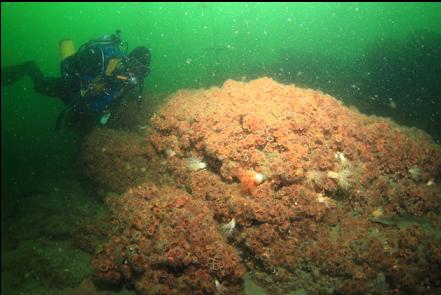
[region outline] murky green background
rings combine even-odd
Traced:
[[[152,53],[151,75],[146,79],[146,90],[161,93],[169,93],[181,88],[196,88],[220,85],[228,78],[246,80],[266,75],[280,81],[323,90],[366,112],[391,117],[401,124],[423,128],[437,140],[441,138],[441,5],[437,3],[347,3],[342,4],[276,3],[267,4],[245,3],[187,3],[1,3],[1,66],[35,60],[47,76],[59,76],[59,52],[58,43],[60,39],[71,38],[76,42],[77,47],[88,40],[120,29],[130,48],[142,45],[149,47]],[[64,106],[60,101],[37,94],[33,89],[30,79],[26,78],[14,85],[1,90],[1,154],[2,204],[27,190],[32,191],[41,183],[49,183],[48,187],[63,186],[58,183],[77,177],[75,161],[79,137],[72,131],[54,132],[55,119]],[[6,208],[2,206],[2,230],[4,225],[3,218]]]

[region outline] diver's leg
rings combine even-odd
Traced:
[[[35,90],[40,93],[48,96],[55,97],[62,99],[66,93],[65,92],[65,84],[61,78],[49,78],[45,77],[34,61],[30,61],[19,65],[9,66],[2,69],[2,73],[1,86],[7,86],[13,84],[21,78],[26,75],[30,77],[33,83]]]
[[[35,90],[40,93],[47,96],[58,98],[64,101],[66,99],[63,97],[67,95],[65,88],[65,84],[62,78],[41,78],[43,79],[33,80]]]
[[[45,78],[42,72],[34,62],[28,64],[27,73],[33,81],[34,89],[38,92],[44,95],[61,99],[64,101],[67,94],[66,89],[66,85],[64,79],[60,78],[46,77]]]
[[[40,75],[43,76],[41,72],[33,61],[29,61],[19,65],[8,66],[1,69],[1,86],[7,86],[11,85],[15,83],[24,76],[28,74],[33,68],[33,72],[38,75],[38,71]],[[36,67],[37,71],[34,71]]]

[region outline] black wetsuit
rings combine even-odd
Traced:
[[[134,88],[139,87],[139,98],[143,88],[143,82],[149,71],[148,67],[150,63],[150,51],[144,47],[136,47],[128,56],[112,45],[102,49],[97,45],[92,45],[61,61],[61,77],[57,78],[45,77],[34,61],[2,68],[2,86],[11,85],[27,74],[31,78],[36,91],[47,96],[59,98],[68,106],[62,113],[57,122],[58,128],[61,119],[68,111],[76,116],[95,118],[107,113],[111,104]],[[117,64],[109,74],[107,70],[110,59],[118,59]],[[104,51],[111,53],[109,59],[104,56]]]
[[[38,67],[35,62],[31,61],[18,65],[8,66],[1,69],[1,86],[7,86],[13,84],[24,76],[28,75],[31,79],[35,90],[44,95],[58,98],[64,101],[66,104],[79,92],[80,88],[79,82],[72,79],[66,79],[62,77],[53,78],[45,77],[42,72]]]

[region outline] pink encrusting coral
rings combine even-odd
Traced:
[[[86,171],[102,185],[108,187],[130,187],[123,195],[108,197],[108,202],[119,225],[92,262],[98,281],[129,285],[142,294],[215,294],[219,288],[228,294],[242,293],[242,276],[246,267],[254,279],[273,294],[283,294],[300,288],[312,294],[396,294],[403,290],[419,294],[440,291],[441,242],[418,224],[440,224],[438,211],[441,203],[441,150],[423,131],[401,127],[387,119],[364,115],[321,92],[278,83],[268,78],[261,78],[247,83],[228,80],[223,86],[202,90],[181,90],[170,96],[167,102],[151,120],[152,127],[139,137],[131,147],[120,148],[121,140],[109,141],[108,132],[100,129],[94,132],[101,134],[87,149]],[[94,170],[94,157],[105,163],[113,163],[106,156],[124,159],[138,168],[142,165],[153,171],[145,177],[129,174],[132,181],[123,185],[116,175],[124,177],[124,167],[106,164],[105,169],[118,169],[113,171]],[[99,148],[104,144],[111,153],[103,153]],[[142,164],[144,154],[150,166]],[[121,139],[129,135],[114,134]]]
[[[151,183],[131,189],[122,196],[108,196],[107,202],[112,211],[114,216],[120,223],[118,228],[107,243],[98,252],[92,262],[95,272],[95,276],[99,281],[115,285],[123,282],[128,286],[132,287],[141,294],[160,294],[171,292],[177,294],[193,294],[203,290],[209,293],[215,293],[215,280],[219,281],[233,293],[240,292],[244,271],[237,250],[224,240],[216,225],[211,212],[203,201],[193,199],[183,191],[175,188],[167,187],[159,189]]]

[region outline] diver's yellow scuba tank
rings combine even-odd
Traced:
[[[59,42],[61,59],[62,61],[68,57],[73,55],[76,53],[74,41],[70,39],[64,39]]]

